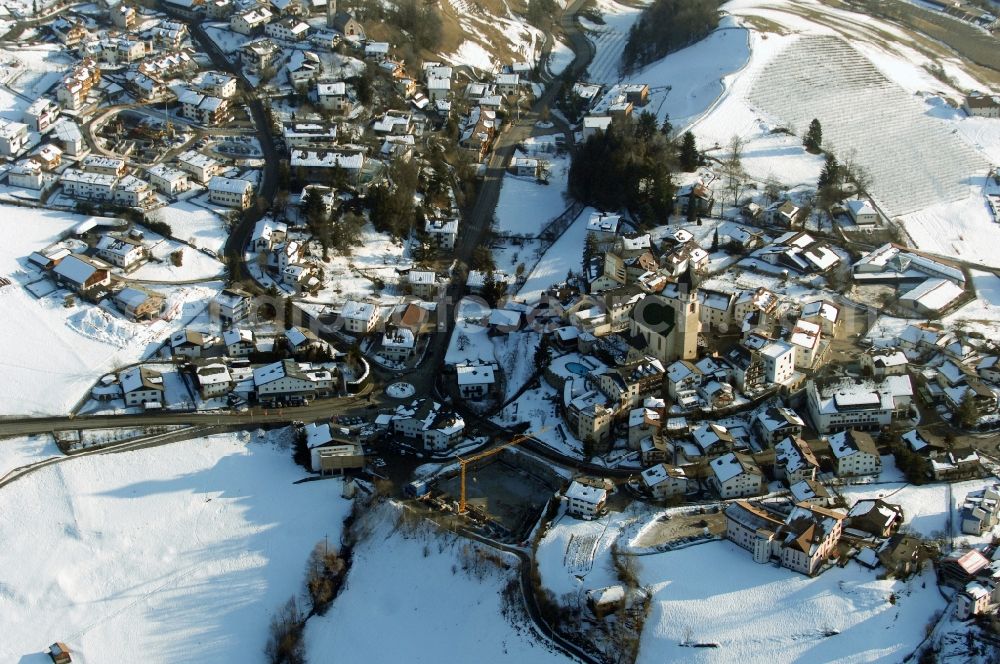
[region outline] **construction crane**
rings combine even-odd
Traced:
[[[470,464],[492,456],[502,451],[513,447],[534,436],[548,429],[548,426],[533,433],[527,433],[518,435],[506,443],[469,457],[464,458],[460,457],[456,457],[460,465],[460,497],[458,514],[464,514],[467,510],[466,475],[466,468]]]

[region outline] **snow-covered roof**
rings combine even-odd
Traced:
[[[574,480],[565,491],[565,496],[569,499],[575,500],[595,506],[599,505],[607,499],[607,492],[605,489],[592,486]]]
[[[97,269],[97,267],[84,257],[73,254],[64,258],[53,268],[53,272],[65,279],[77,284],[83,284],[92,276]]]
[[[758,470],[747,462],[744,457],[735,453],[729,453],[712,461],[710,465],[715,476],[720,483],[724,483],[734,478],[743,473],[760,474]]]
[[[495,373],[497,369],[496,365],[492,363],[475,363],[470,362],[463,364],[456,365],[457,379],[458,385],[487,385],[495,383]]]
[[[932,311],[938,311],[946,307],[960,297],[964,293],[963,289],[950,280],[938,278],[926,279],[926,281],[902,295],[899,300],[912,302]]]
[[[341,312],[341,316],[346,319],[368,322],[377,315],[377,307],[373,303],[361,302],[351,300],[344,303]]]
[[[208,190],[237,194],[244,194],[249,191],[251,191],[253,187],[252,183],[246,180],[219,176],[213,176],[208,183]]]

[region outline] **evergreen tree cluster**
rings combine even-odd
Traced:
[[[637,120],[615,121],[606,132],[598,132],[578,149],[569,172],[569,191],[574,198],[586,204],[606,210],[628,209],[643,223],[662,223],[672,210],[675,189],[668,164],[675,163],[675,149],[666,136],[657,129],[655,116],[645,111]]]
[[[623,66],[627,72],[659,59],[672,52],[704,38],[719,26],[718,0],[656,0],[645,9],[637,22],[632,26],[623,54]]]
[[[419,174],[415,165],[404,161],[397,161],[392,164],[387,181],[371,188],[368,199],[372,222],[377,230],[389,233],[398,238],[405,238],[416,224],[418,217],[414,204],[414,197],[419,181]]]

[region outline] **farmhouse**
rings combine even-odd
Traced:
[[[76,254],[72,254],[65,257],[53,268],[52,273],[56,281],[61,285],[78,292],[84,292],[93,288],[110,284],[110,273],[106,266],[102,266],[85,256]]]
[[[142,367],[133,367],[119,373],[119,380],[123,393],[126,406],[133,406],[151,404],[163,404],[164,389],[162,375],[158,372]]]

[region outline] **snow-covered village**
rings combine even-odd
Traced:
[[[1000,6],[996,0],[90,0],[6,0],[0,11],[0,302],[7,304],[0,351],[0,663],[206,662],[585,662],[892,662],[985,664],[1000,661]]]

